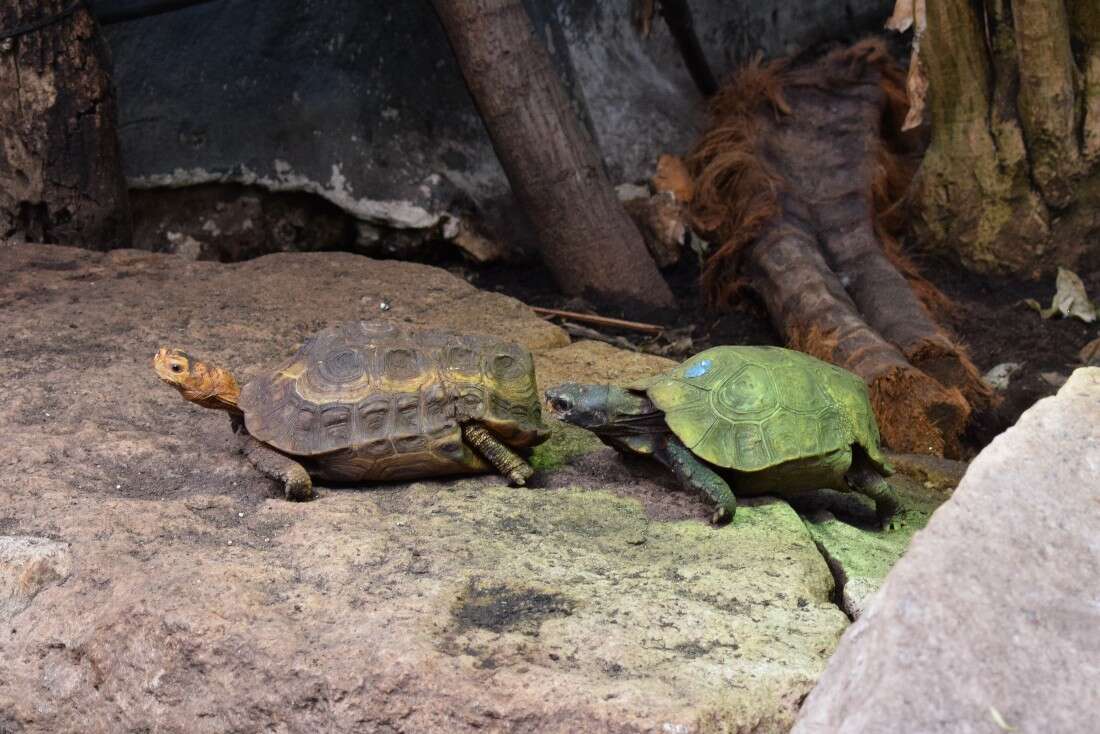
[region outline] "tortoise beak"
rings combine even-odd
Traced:
[[[544,397],[547,404],[550,408],[550,413],[552,417],[560,420],[572,409],[572,400],[559,388],[549,388],[544,393]]]

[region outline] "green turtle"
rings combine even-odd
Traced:
[[[700,353],[663,374],[628,387],[568,383],[546,390],[546,398],[556,418],[593,431],[603,442],[621,451],[652,456],[674,473],[685,488],[702,492],[716,504],[713,522],[729,521],[736,510],[736,494],[789,496],[822,488],[858,492],[874,500],[880,521],[886,524],[900,506],[885,476],[894,473],[879,444],[879,433],[864,381],[850,372],[797,351],[774,347],[748,346],[719,346]]]

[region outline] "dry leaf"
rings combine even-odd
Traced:
[[[1089,366],[1100,366],[1100,336],[1087,343],[1080,351],[1078,356],[1082,364]]]
[[[1083,282],[1074,272],[1063,268],[1059,268],[1056,281],[1056,291],[1050,307],[1044,309],[1035,299],[1025,299],[1024,303],[1031,308],[1039,312],[1045,320],[1054,316],[1075,317],[1089,324],[1098,318],[1097,307],[1088,298]]]
[[[1068,381],[1068,376],[1054,371],[1049,371],[1047,372],[1041,372],[1040,377],[1051,386],[1058,389]]]
[[[651,35],[653,17],[654,17],[656,4],[655,0],[634,0],[632,7],[632,21],[636,30],[643,39],[647,38]]]
[[[928,81],[923,69],[919,51],[916,42],[911,58],[906,82],[906,86],[909,103],[909,109],[901,129],[905,131],[919,127],[925,122],[926,99],[928,88]]]
[[[690,234],[686,208],[671,192],[660,192],[652,196],[633,198],[623,201],[624,208],[639,228],[648,247],[659,267],[666,267],[679,261]]]
[[[918,127],[925,122],[925,101],[928,90],[928,83],[920,56],[920,44],[927,27],[925,0],[897,0],[893,14],[885,24],[886,29],[903,32],[912,27],[914,31],[911,55],[906,85],[910,108],[902,127],[903,131]]]
[[[650,181],[656,192],[671,192],[678,202],[688,203],[692,200],[694,193],[694,182],[683,160],[676,156],[664,154],[658,158],[656,173]]]
[[[449,239],[471,259],[476,262],[481,263],[495,262],[508,259],[511,253],[507,245],[497,240],[488,238],[479,233],[470,223],[463,219],[451,217],[445,224],[443,233],[445,238]]]
[[[886,21],[885,28],[899,32],[904,32],[913,25],[914,6],[914,0],[897,0],[892,16]]]
[[[1008,388],[1011,378],[1022,369],[1022,364],[1014,362],[1006,362],[997,365],[990,369],[983,377],[986,383],[997,390],[1003,391]]]
[[[1062,314],[1068,317],[1075,317],[1090,324],[1097,319],[1097,310],[1095,305],[1089,300],[1083,283],[1077,274],[1067,269],[1059,268],[1056,283],[1056,293],[1051,307],[1056,309]]]
[[[994,723],[1003,731],[1015,731],[1016,727],[1009,725],[1000,713],[994,706],[989,706],[989,713]]]

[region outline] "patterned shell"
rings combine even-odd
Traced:
[[[724,346],[706,350],[643,386],[648,396],[665,414],[667,424],[682,442],[698,456],[718,466],[747,472],[764,470],[793,460],[821,458],[836,450],[859,444],[880,471],[891,472],[879,444],[879,434],[865,383],[855,374],[797,351],[774,347]]]
[[[471,419],[487,427],[506,443],[521,448],[546,439],[549,431],[542,420],[531,355],[522,347],[487,337],[408,329],[380,323],[352,322],[324,329],[306,341],[292,358],[270,373],[258,377],[243,387],[239,401],[249,432],[258,439],[292,456],[316,459],[320,475],[338,479],[385,478],[484,470],[487,465],[462,442],[460,423]]]

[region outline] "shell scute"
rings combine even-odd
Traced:
[[[383,478],[485,470],[485,463],[462,442],[459,421],[476,419],[514,446],[532,446],[547,437],[535,384],[533,359],[524,348],[488,337],[419,330],[369,322],[351,322],[321,330],[303,342],[297,353],[278,367],[243,386],[240,402],[248,429],[254,437],[290,455],[314,459],[320,474],[343,478]]]
[[[415,380],[424,374],[419,363],[418,352],[412,348],[402,347],[386,349],[383,355],[381,374],[383,380],[397,383]]]
[[[732,422],[759,419],[771,414],[778,405],[778,392],[766,368],[759,365],[749,363],[744,365],[739,371],[716,384],[711,394],[712,403],[716,411]]]
[[[645,393],[662,412],[670,429],[685,445],[704,460],[721,467],[750,472],[764,470],[791,461],[823,460],[858,443],[885,474],[890,471],[879,444],[879,436],[865,383],[854,374],[800,352],[774,347],[731,346],[708,349],[646,384]]]
[[[350,440],[352,427],[351,421],[352,413],[350,406],[344,405],[325,406],[321,411],[321,422],[327,438],[331,440],[345,443]]]

